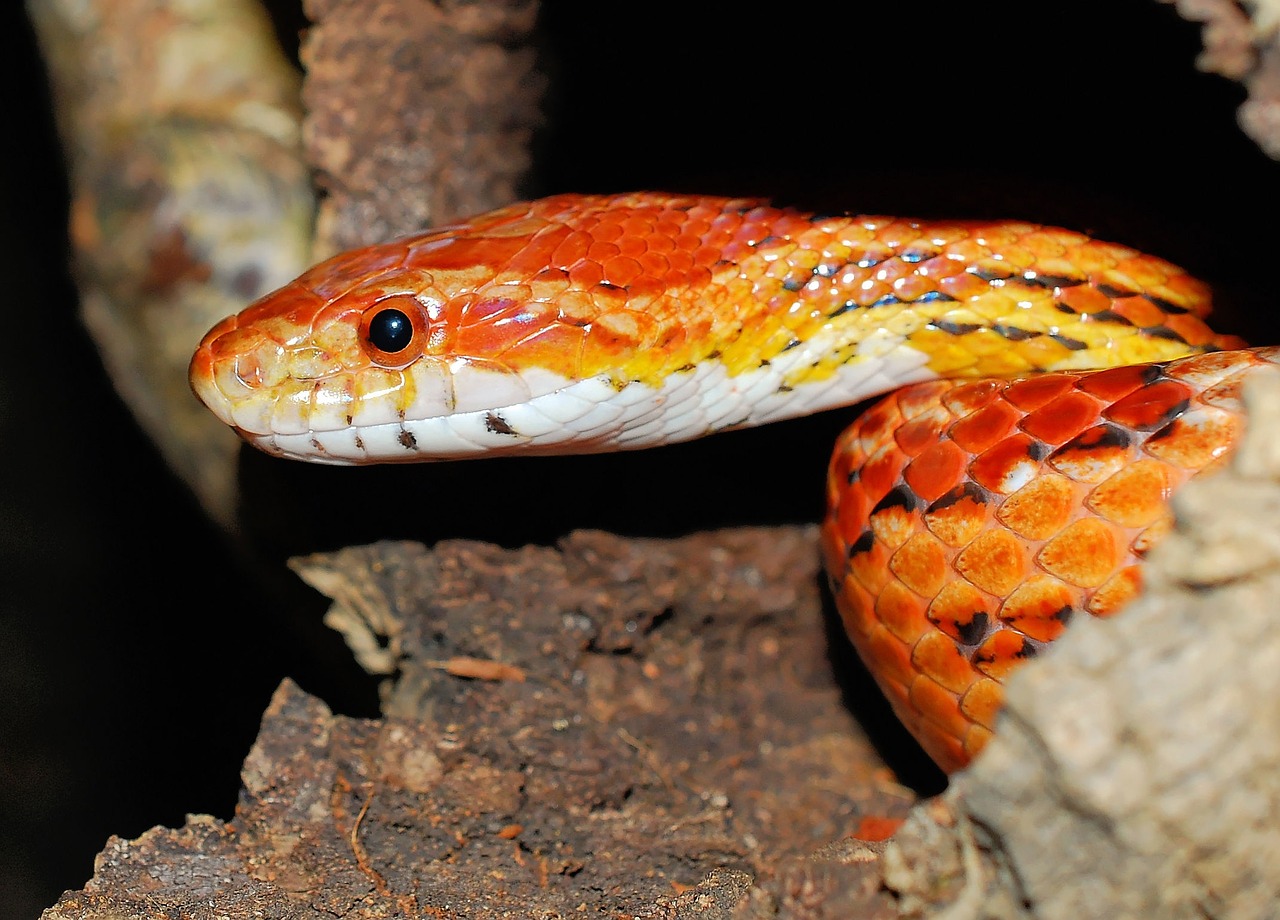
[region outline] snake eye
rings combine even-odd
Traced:
[[[422,306],[415,298],[408,295],[395,295],[377,302],[366,308],[362,317],[359,334],[369,356],[376,365],[393,369],[402,368],[413,362],[422,352],[427,338],[427,322]]]
[[[370,321],[368,332],[368,341],[376,348],[389,354],[399,353],[409,346],[413,336],[412,321],[402,312],[394,308],[385,308],[376,313]]]

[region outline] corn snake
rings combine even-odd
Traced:
[[[255,446],[281,456],[331,463],[401,462],[499,454],[587,452],[647,447],[846,405],[893,390],[841,436],[830,466],[824,545],[828,572],[848,634],[905,724],[943,769],[961,768],[990,736],[1008,670],[1052,641],[1076,612],[1110,615],[1137,590],[1139,561],[1169,523],[1165,499],[1183,480],[1219,462],[1240,432],[1237,382],[1248,367],[1280,360],[1280,351],[1243,351],[1204,325],[1210,298],[1206,287],[1165,261],[1066,230],[1021,223],[925,222],[879,217],[807,214],[750,200],[640,193],[615,196],[566,195],[512,206],[469,221],[333,257],[208,332],[191,363],[196,395]]]

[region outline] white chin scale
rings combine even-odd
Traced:
[[[936,378],[925,365],[926,355],[902,345],[885,353],[844,364],[829,377],[788,387],[785,382],[791,361],[779,360],[755,370],[731,377],[719,362],[709,361],[687,371],[672,373],[659,388],[636,382],[618,386],[605,376],[572,382],[516,405],[392,423],[290,434],[245,435],[256,447],[276,456],[339,465],[440,460],[484,456],[587,453],[642,448],[689,440],[715,432],[789,418],[859,401],[909,383]]]

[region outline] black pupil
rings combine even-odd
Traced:
[[[368,327],[368,338],[372,345],[385,353],[394,353],[404,350],[409,344],[413,335],[412,323],[406,314],[396,309],[389,308],[383,310],[373,317]]]

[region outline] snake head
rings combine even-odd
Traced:
[[[203,339],[190,365],[191,388],[214,413],[256,447],[277,455],[328,463],[416,461],[482,454],[590,451],[603,436],[598,409],[624,386],[622,366],[655,351],[662,324],[640,306],[661,295],[645,297],[638,261],[617,258],[617,246],[598,247],[580,223],[592,215],[590,196],[564,196],[502,209],[456,225],[338,255],[217,325]],[[615,199],[603,201],[599,213],[636,215],[636,208]]]

